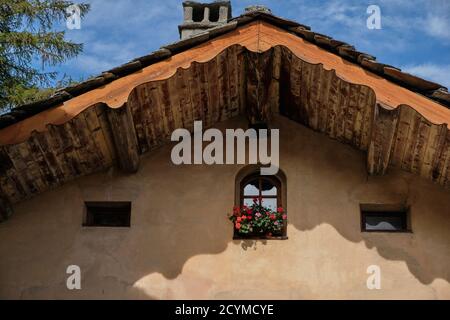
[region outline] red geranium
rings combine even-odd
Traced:
[[[253,236],[280,235],[282,234],[285,223],[282,221],[287,220],[287,216],[281,207],[274,210],[270,208],[263,206],[259,197],[255,197],[255,201],[251,207],[244,205],[241,207],[233,207],[233,215],[229,216],[229,219],[233,222],[236,232],[242,235]]]

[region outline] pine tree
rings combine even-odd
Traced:
[[[0,110],[14,107],[22,102],[30,100],[30,93],[39,93],[37,88],[44,85],[48,85],[52,79],[56,78],[56,73],[43,71],[45,66],[54,66],[78,55],[83,49],[83,45],[65,40],[65,31],[54,31],[57,24],[63,25],[67,17],[67,9],[75,3],[70,1],[56,0],[0,0]],[[89,10],[89,4],[78,4],[82,19]],[[33,65],[34,59],[39,59],[42,65],[42,69]],[[35,95],[41,98],[42,92]]]

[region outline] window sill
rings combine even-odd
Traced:
[[[273,240],[277,240],[279,241],[286,240],[290,239],[286,236],[263,236],[247,237],[235,236],[234,235],[233,240],[238,241],[244,241],[248,240],[253,241]]]

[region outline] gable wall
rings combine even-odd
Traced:
[[[368,177],[363,153],[276,115],[273,124],[281,129],[281,166],[287,178],[287,208],[289,216],[288,241],[249,242],[232,241],[232,227],[226,217],[233,205],[235,176],[243,166],[174,166],[170,161],[171,146],[166,146],[143,156],[140,171],[134,175],[125,175],[114,169],[79,179],[15,206],[16,214],[0,226],[0,298],[169,298],[297,298],[302,299],[325,298],[450,298],[450,245],[449,222],[450,194],[448,190],[408,173],[391,170],[384,177]],[[411,206],[412,234],[360,234],[359,203],[405,203]],[[133,201],[132,227],[127,229],[82,228],[83,201]],[[65,286],[67,265],[80,265],[82,272],[82,291],[68,291]],[[366,287],[366,268],[371,265],[380,265],[382,273],[382,291],[369,291]],[[243,117],[220,124],[220,128],[247,127]]]

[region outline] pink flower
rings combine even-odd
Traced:
[[[235,225],[237,230],[240,230],[241,228],[241,224],[240,223],[236,223],[236,225]]]
[[[272,214],[271,216],[270,214],[270,219],[274,221],[275,219],[276,221],[276,215]]]
[[[285,213],[282,217],[283,220],[287,220],[287,216]]]
[[[281,207],[280,206],[277,210],[278,213],[283,213],[284,211],[285,210]]]

